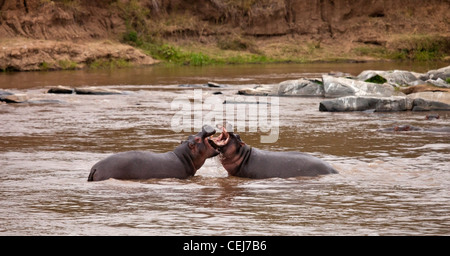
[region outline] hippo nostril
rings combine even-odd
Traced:
[[[202,128],[203,137],[208,137],[216,133],[216,132],[215,128],[212,127],[208,125],[204,125]]]

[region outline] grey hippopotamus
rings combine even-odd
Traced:
[[[450,133],[450,127],[438,127],[426,128],[422,128],[410,125],[398,125],[400,126],[396,126],[389,128],[380,129],[377,131],[384,132],[393,132],[412,131],[428,132],[443,133]]]
[[[250,146],[246,144],[241,140],[239,135],[232,132],[227,132],[226,128],[222,127],[223,131],[218,138],[210,138],[210,143],[220,151],[220,161],[230,176],[235,176],[256,179],[270,178],[277,177],[284,178],[302,176],[315,176],[329,174],[338,173],[332,166],[318,158],[304,153],[296,152],[277,152],[261,150]]]
[[[206,159],[218,155],[218,151],[212,147],[207,138],[216,132],[213,127],[205,125],[198,134],[189,136],[188,140],[184,141],[177,147],[172,152],[160,153],[137,151],[133,151],[118,153],[101,160],[92,167],[87,181],[98,181],[105,180],[110,178],[128,180],[139,179],[162,178],[174,178],[185,179],[194,175],[199,168],[203,165]]]

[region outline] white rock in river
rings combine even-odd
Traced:
[[[400,96],[384,97],[358,96],[348,96],[339,98],[327,100],[320,102],[319,109],[321,111],[335,112],[358,111],[363,111],[370,110],[378,112],[390,112],[411,110],[413,105],[413,100],[409,98]]]
[[[419,79],[419,78],[422,74],[417,73],[409,71],[397,70],[389,71],[371,70],[367,70],[362,72],[356,77],[356,79],[361,81],[365,81],[376,76],[377,75],[387,80],[387,83],[392,85],[395,86],[400,86],[417,84]]]
[[[323,83],[316,80],[304,79],[299,79],[295,80],[289,80],[279,83],[278,88],[278,96],[288,96],[319,97],[324,97],[324,88]]]
[[[386,84],[382,84],[370,83],[357,80],[340,77],[334,77],[326,75],[323,75],[324,93],[324,97],[333,97],[356,96],[367,96],[388,97],[396,95],[402,95],[402,93],[396,92],[393,86]]]

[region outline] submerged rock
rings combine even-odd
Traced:
[[[124,92],[117,90],[109,89],[107,88],[93,87],[75,88],[75,89],[65,86],[64,86],[58,85],[60,86],[53,87],[48,90],[47,93],[60,94],[71,94],[75,92],[76,94],[89,95],[107,95],[124,94]]]
[[[0,97],[4,96],[13,95],[13,93],[7,91],[1,90],[0,91]]]
[[[201,84],[181,84],[179,85],[178,86],[178,87],[185,88],[204,88],[205,86]]]
[[[47,92],[47,93],[60,94],[72,94],[74,91],[74,89],[66,86],[58,85],[58,86],[50,88]]]
[[[262,96],[278,96],[278,86],[276,85],[258,85],[253,88],[245,88],[238,91],[238,94],[243,95]]]
[[[28,100],[28,96],[25,94],[0,94],[0,101],[2,101],[8,103],[22,103],[27,101]]]
[[[224,84],[221,84],[213,82],[208,82],[205,84],[182,84],[178,85],[178,87],[191,88],[223,88],[228,86]]]
[[[35,104],[66,104],[67,102],[61,100],[53,99],[32,99],[22,103]]]
[[[5,103],[11,103],[16,104],[20,103],[29,104],[56,104],[67,103],[65,102],[60,100],[54,99],[41,99],[31,98],[26,94],[13,94],[8,92],[4,93],[2,93],[6,91],[0,91],[0,102]]]
[[[215,82],[207,82],[206,86],[212,88],[222,88],[227,87],[226,85],[217,83]]]
[[[87,87],[83,88],[75,88],[75,92],[76,94],[89,95],[111,95],[124,94],[122,91],[105,88],[95,87]]]

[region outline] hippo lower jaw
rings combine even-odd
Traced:
[[[212,157],[216,156],[221,153],[217,150],[217,148],[212,144],[211,143],[211,139],[210,139],[216,132],[216,130],[212,127],[208,125],[204,125],[202,128],[202,131],[200,135],[202,139],[205,146],[210,150],[214,152],[210,157]]]
[[[215,138],[211,137],[208,140],[209,143],[213,148],[218,149],[219,149],[225,146],[229,142],[230,136],[224,127],[222,132],[219,136]]]
[[[210,138],[205,138],[204,141],[205,146],[210,149],[210,150],[214,152],[211,156],[212,157],[214,157],[220,154],[219,150],[218,149],[213,143]]]

